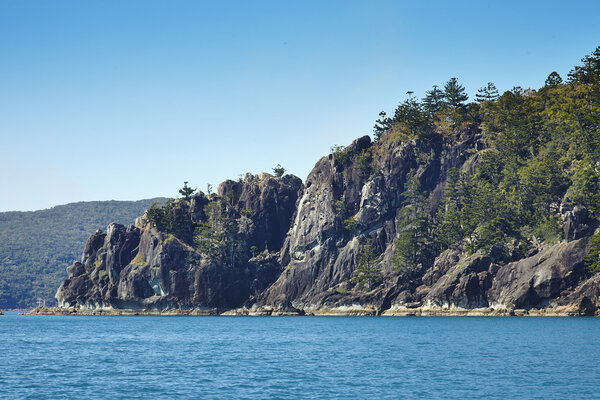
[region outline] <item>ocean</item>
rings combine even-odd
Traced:
[[[21,316],[8,311],[0,320],[0,399],[349,399],[600,399],[600,318],[486,317],[276,317],[98,316]]]

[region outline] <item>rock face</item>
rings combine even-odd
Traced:
[[[508,313],[522,309],[567,310],[571,314],[594,314],[600,306],[600,281],[598,276],[590,277],[582,264],[595,226],[582,206],[561,205],[560,210],[565,237],[560,243],[535,247],[525,253],[495,245],[488,253],[467,254],[464,242],[410,271],[398,270],[394,265],[395,241],[398,237],[397,216],[404,203],[404,188],[409,176],[414,176],[429,194],[428,211],[433,214],[440,204],[448,170],[456,167],[468,174],[474,173],[482,146],[476,128],[464,129],[459,140],[446,141],[438,135],[419,140],[401,141],[388,134],[373,144],[368,136],[357,139],[350,146],[320,159],[303,184],[299,178],[289,175],[278,178],[265,174],[222,183],[214,195],[195,194],[189,201],[181,199],[171,203],[168,224],[153,223],[150,211],[136,221],[136,227],[111,224],[105,233],[97,232],[88,239],[81,261],[68,268],[69,277],[56,292],[60,307],[135,309],[139,310],[244,309],[240,313],[273,314],[407,314],[437,310],[503,310]],[[361,249],[369,238],[377,256],[372,266],[381,272],[372,282],[359,290],[355,280]],[[215,225],[235,226],[235,233],[214,233]],[[204,242],[196,242],[199,228],[204,229]],[[507,253],[511,254],[513,262],[505,263]]]
[[[149,224],[146,216],[137,220],[138,227],[110,224],[106,233],[97,232],[88,239],[81,261],[74,264],[67,269],[69,276],[58,290],[56,297],[60,307],[153,309],[196,308],[200,307],[231,308],[240,306],[263,291],[279,275],[281,266],[269,252],[250,258],[241,264],[210,257],[198,251],[191,245],[171,234],[160,232]],[[219,188],[219,193],[238,208],[254,210],[251,216],[243,217],[239,235],[247,249],[254,244],[276,248],[280,247],[295,209],[296,200],[303,187],[299,178],[288,176],[277,179],[266,175],[263,179],[251,176],[244,182],[225,181]],[[202,194],[197,194],[188,203],[181,201],[173,206],[174,213],[182,213],[188,222],[205,218],[203,208],[211,201]],[[188,227],[184,226],[179,228],[185,233]]]
[[[567,289],[576,286],[580,279],[585,277],[586,273],[583,263],[583,259],[587,253],[588,237],[570,242],[558,244],[533,256],[501,267],[495,275],[493,283],[488,292],[488,298],[490,303],[506,307],[525,309],[546,307],[549,303]]]

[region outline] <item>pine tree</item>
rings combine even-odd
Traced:
[[[550,73],[545,82],[545,86],[557,86],[561,84],[562,84],[563,80],[557,72],[553,71],[554,72]]]
[[[375,140],[379,139],[383,133],[391,129],[393,125],[393,120],[387,117],[385,111],[381,111],[379,114],[380,118],[376,120],[373,130]]]
[[[585,266],[588,272],[592,274],[596,274],[596,273],[600,272],[600,234],[596,234],[591,237],[589,248],[589,253],[584,259]]]
[[[497,100],[499,96],[498,91],[496,87],[493,82],[488,82],[486,86],[479,89],[476,95],[476,102],[482,103],[488,101],[493,101]]]
[[[468,100],[468,96],[464,87],[458,83],[457,78],[453,77],[445,84],[444,89],[444,96],[447,104],[451,110],[455,111],[464,108],[464,103]]]
[[[395,242],[395,253],[393,259],[395,265],[395,269],[409,277],[418,269],[420,265],[428,261],[432,249],[427,247],[431,241],[427,207],[427,193],[422,190],[418,178],[412,176],[407,180],[403,194],[404,199],[404,207],[400,210],[397,218],[397,222],[399,234]]]
[[[425,96],[422,101],[424,109],[431,114],[435,114],[443,107],[445,103],[444,99],[445,97],[443,91],[439,89],[437,85],[434,85],[431,90],[427,91]]]
[[[277,164],[277,166],[271,170],[273,170],[273,172],[277,178],[281,178],[285,172],[285,168],[282,167],[281,164]]]
[[[569,72],[569,82],[574,82],[588,85],[600,83],[600,46],[598,46],[592,54],[582,59],[583,65],[574,67],[574,69]]]
[[[410,135],[414,137],[425,127],[428,121],[425,113],[424,113],[422,105],[414,99],[411,98],[406,100],[397,107],[394,114],[394,121],[399,123],[406,127]]]
[[[460,171],[456,168],[452,168],[447,172],[446,186],[444,190],[444,197],[436,217],[436,225],[435,229],[436,235],[436,242],[440,245],[441,249],[446,249],[450,248],[463,237],[463,233],[461,215],[462,204],[460,190]]]
[[[204,208],[204,213],[206,218],[204,223],[198,224],[194,232],[194,244],[199,251],[210,256],[221,258],[225,263],[229,263],[232,267],[239,263],[241,259],[241,241],[237,239],[239,227],[236,221],[228,217],[223,207],[227,205],[218,199],[207,204]]]
[[[188,201],[191,199],[191,195],[197,190],[188,186],[188,182],[186,181],[185,180],[184,185],[179,191],[179,192],[186,201]]]
[[[375,247],[374,247],[371,239],[367,239],[361,248],[358,259],[358,264],[353,276],[352,281],[361,289],[366,286],[366,290],[370,290],[374,287],[381,281],[382,275],[380,269],[376,266],[375,261],[377,256]]]

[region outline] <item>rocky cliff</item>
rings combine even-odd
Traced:
[[[106,233],[98,231],[88,239],[81,260],[68,268],[68,276],[56,294],[60,307],[86,309],[184,310],[199,309],[260,314],[372,314],[403,315],[469,311],[512,314],[517,310],[552,312],[566,314],[595,314],[600,304],[600,286],[597,274],[592,276],[583,265],[595,225],[583,207],[564,205],[560,210],[564,237],[557,244],[534,240],[523,253],[516,250],[522,244],[498,244],[485,251],[470,251],[466,239],[410,268],[398,268],[399,215],[406,205],[406,187],[409,179],[416,179],[426,197],[426,213],[431,219],[441,204],[450,169],[457,168],[467,175],[475,172],[484,143],[476,126],[461,130],[460,137],[448,140],[439,135],[402,141],[392,134],[384,135],[375,143],[365,136],[319,160],[304,184],[295,176],[247,175],[243,180],[222,182],[216,194],[206,195],[200,192],[190,198],[174,200],[165,208],[148,212],[136,221],[136,226],[109,225]],[[377,273],[365,283],[357,280],[365,242],[374,250],[368,266]]]

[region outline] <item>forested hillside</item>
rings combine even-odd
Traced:
[[[396,243],[399,266],[414,268],[422,262],[424,266],[443,250],[462,244],[467,252],[488,251],[495,245],[504,252],[505,261],[522,257],[537,242],[554,243],[562,239],[561,207],[585,206],[589,218],[598,220],[600,213],[600,47],[570,72],[566,82],[554,71],[548,76],[543,87],[536,90],[517,87],[500,95],[492,82],[479,89],[475,101],[469,103],[465,89],[453,77],[441,89],[434,86],[421,101],[411,98],[402,103],[388,119],[383,111],[375,127],[376,139],[388,141],[415,141],[419,164],[424,165],[435,158],[435,143],[439,140],[460,143],[462,134],[469,130],[476,131],[476,146],[471,150],[472,156],[465,166],[448,170],[442,191],[431,197],[437,187],[424,187],[414,172],[407,181],[404,207],[399,213],[400,235]]]
[[[103,229],[112,221],[131,225],[133,221],[155,202],[165,202],[164,197],[137,201],[101,201],[72,203],[34,212],[0,212],[0,309],[7,308],[27,307],[35,304],[37,296],[43,298],[50,304],[54,302],[54,295],[59,284],[66,276],[66,267],[81,257],[82,248],[87,237],[98,229]]]

